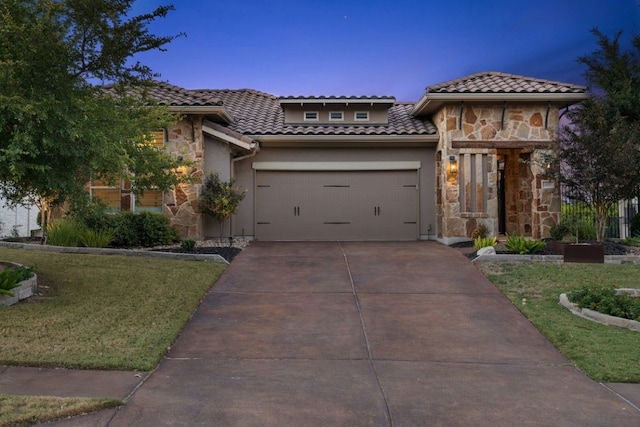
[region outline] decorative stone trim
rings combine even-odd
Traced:
[[[610,326],[615,326],[640,332],[640,322],[628,319],[625,319],[605,314],[585,308],[581,309],[575,304],[569,301],[565,292],[559,296],[559,301],[561,305],[570,310],[573,314],[585,319]],[[634,295],[637,295],[638,290],[632,289]],[[627,289],[621,289],[618,291],[624,291]]]
[[[17,287],[11,290],[14,294],[13,297],[6,295],[0,295],[0,306],[9,306],[17,303],[33,295],[37,290],[37,276],[34,272],[32,277],[20,282],[20,286]],[[13,265],[17,267],[23,266],[20,264],[6,261],[2,261],[2,263],[9,264]]]

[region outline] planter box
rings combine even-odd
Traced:
[[[15,295],[12,297],[5,295],[0,295],[0,306],[9,306],[14,304],[33,295],[37,290],[37,276],[34,272],[34,275],[30,278],[20,282],[20,286],[16,287],[11,290]],[[20,266],[20,264],[14,263],[9,263],[15,265]],[[7,263],[5,260],[3,263]]]
[[[556,252],[564,256],[564,262],[591,263],[604,263],[604,245],[600,243],[574,243],[566,242],[552,241],[548,243],[550,248]]]

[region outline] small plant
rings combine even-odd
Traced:
[[[629,246],[640,246],[640,237],[628,237],[622,241],[622,244]]]
[[[69,246],[78,247],[80,240],[80,235],[83,227],[74,220],[67,218],[63,218],[55,221],[48,225],[47,228],[48,243],[55,246]]]
[[[505,247],[508,251],[513,252],[520,254],[534,254],[542,250],[546,245],[546,243],[540,240],[534,239],[528,239],[521,235],[507,235],[507,239],[505,243]]]
[[[27,267],[21,266],[17,268],[6,268],[0,272],[0,294],[10,296],[12,297],[16,295],[11,290],[19,286],[19,283],[33,276],[32,270]]]
[[[195,239],[190,238],[186,238],[182,240],[181,246],[182,250],[186,252],[190,252],[194,251],[196,243]]]
[[[551,239],[561,241],[573,234],[571,229],[569,225],[565,222],[554,225],[550,230]]]
[[[476,250],[478,250],[485,247],[495,247],[497,244],[497,238],[495,237],[490,237],[492,238],[486,237],[477,237],[474,241],[474,246]]]
[[[485,224],[481,223],[476,226],[472,232],[471,238],[475,241],[476,239],[480,238],[485,239],[487,238],[489,234],[489,230],[487,226]]]
[[[205,178],[200,195],[198,197],[198,207],[199,211],[208,215],[217,220],[220,226],[220,233],[219,237],[223,238],[223,225],[225,220],[236,213],[239,203],[244,199],[246,192],[234,187],[234,179],[227,182],[223,181],[217,173],[213,172]]]
[[[632,320],[640,321],[640,298],[636,298],[624,293],[617,293],[616,288],[612,285],[597,285],[595,286],[584,286],[567,294],[568,299],[582,308],[587,308],[601,313]]]
[[[79,240],[82,245],[86,247],[104,248],[110,244],[113,239],[114,232],[110,231],[97,231],[90,229],[86,228],[81,230],[79,234]]]

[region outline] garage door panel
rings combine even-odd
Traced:
[[[405,171],[353,171],[327,172],[313,171],[259,171],[256,176],[256,238],[262,240],[415,240],[418,235],[418,205],[417,174],[415,170]]]

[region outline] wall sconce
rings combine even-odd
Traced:
[[[455,182],[457,178],[458,172],[458,165],[455,156],[451,155],[448,162],[447,169],[447,177],[449,182]]]

